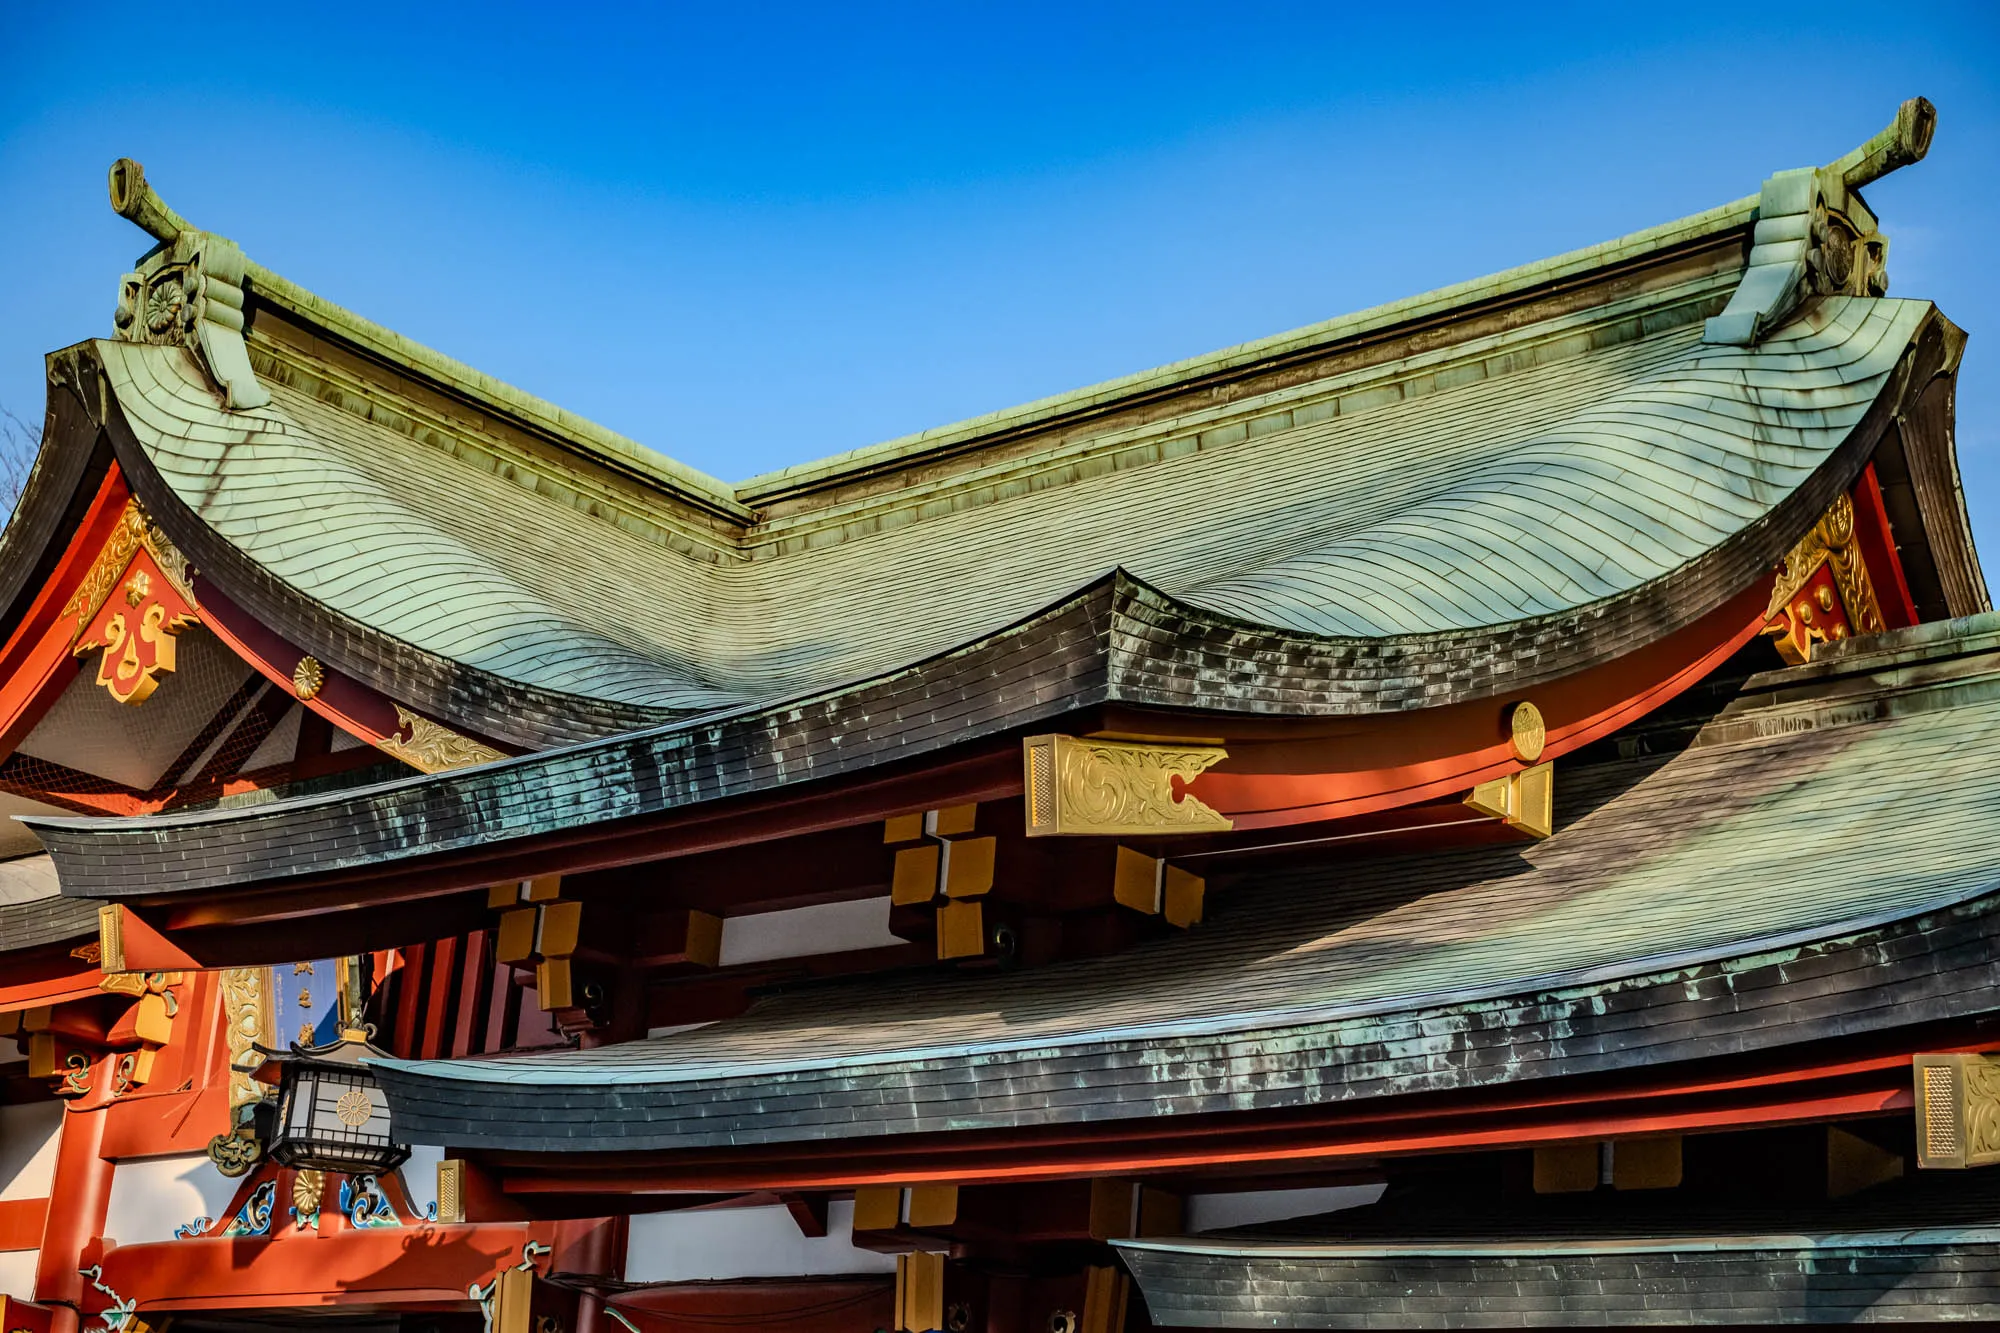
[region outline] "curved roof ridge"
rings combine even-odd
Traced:
[[[736,496],[749,505],[1005,429],[1013,429],[1121,398],[1333,343],[1545,285],[1747,225],[1753,221],[1760,196],[1752,195],[1686,217],[1553,256],[1293,329],[948,424],[753,476],[735,486]]]

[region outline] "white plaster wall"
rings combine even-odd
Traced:
[[[630,1281],[663,1281],[895,1272],[895,1256],[856,1248],[852,1244],[852,1202],[832,1201],[828,1209],[828,1235],[822,1238],[805,1238],[787,1209],[781,1205],[642,1214],[631,1217],[625,1277]]]
[[[34,1280],[38,1251],[34,1250],[0,1251],[0,1294],[26,1302],[32,1301]]]
[[[437,1164],[445,1157],[443,1148],[424,1145],[411,1145],[409,1157],[399,1169],[404,1189],[414,1211],[420,1216],[426,1216],[436,1205]]]
[[[63,1102],[51,1100],[0,1106],[0,1200],[48,1197],[53,1179],[64,1108]]]
[[[718,957],[721,966],[893,946],[907,942],[889,932],[890,898],[882,897],[828,903],[779,911],[725,918]]]
[[[1185,1229],[1189,1234],[1317,1215],[1370,1204],[1380,1199],[1385,1187],[1381,1182],[1363,1185],[1284,1190],[1189,1194],[1185,1201]]]
[[[204,1153],[191,1153],[117,1162],[114,1171],[104,1235],[122,1245],[174,1239],[174,1229],[202,1216],[221,1221],[240,1181],[224,1177]]]

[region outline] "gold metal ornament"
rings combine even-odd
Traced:
[[[375,742],[377,747],[424,773],[432,773],[496,761],[508,757],[501,752],[463,735],[397,704],[398,732]]]
[[[325,678],[322,665],[314,656],[306,655],[300,659],[293,672],[292,680],[296,697],[302,701],[309,701],[318,696],[324,686]]]
[[[367,1122],[372,1113],[372,1102],[366,1090],[356,1088],[344,1093],[335,1104],[335,1113],[342,1123],[352,1128],[357,1128]]]
[[[1511,748],[1515,758],[1524,763],[1533,764],[1539,760],[1545,748],[1547,736],[1546,727],[1542,714],[1532,702],[1522,701],[1512,706],[1508,716]]]
[[[1216,746],[1141,743],[1046,735],[1024,741],[1028,836],[1099,835],[1227,831],[1233,822],[1188,792],[1187,784],[1228,756],[1226,749]]]
[[[1914,1056],[1913,1065],[1917,1122],[1917,1165],[1924,1169],[1958,1169],[2000,1162],[2000,1058],[1975,1052]]]
[[[1858,636],[1879,633],[1886,627],[1877,595],[1856,535],[1856,517],[1852,496],[1842,493],[1808,532],[1794,546],[1779,567],[1765,613],[1767,623],[1764,629],[1788,664],[1800,665],[1810,660],[1813,642],[1836,640],[1850,631]],[[1822,584],[1811,597],[1793,601],[1808,587],[1822,566],[1829,568],[1838,599]],[[1844,611],[1845,628],[1835,619],[1830,629],[1814,622],[1813,601],[1823,617]]]

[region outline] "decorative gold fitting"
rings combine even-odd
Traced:
[[[296,697],[302,701],[310,701],[318,696],[324,687],[325,679],[323,666],[314,656],[306,655],[299,660],[292,677]]]
[[[112,904],[100,906],[98,910],[99,950],[98,962],[101,970],[106,973],[121,973],[126,971],[122,935],[122,907]]]
[[[437,1163],[436,1174],[437,1220],[441,1223],[457,1224],[465,1221],[465,1197],[464,1182],[465,1162],[461,1159],[444,1158]]]
[[[413,712],[399,703],[396,707],[398,718],[398,732],[375,741],[378,748],[424,773],[433,773],[486,763],[506,758],[505,754]]]
[[[1913,1060],[1916,1125],[1917,1166],[1922,1169],[1959,1169],[2000,1162],[2000,1058],[1981,1054],[1916,1055]]]
[[[1538,708],[1532,702],[1522,701],[1512,706],[1508,713],[1508,722],[1510,745],[1515,758],[1524,763],[1533,764],[1540,759],[1545,748],[1547,735],[1545,722]]]
[[[1552,834],[1553,763],[1547,763],[1480,784],[1464,800],[1465,805],[1477,812],[1497,819],[1538,839]]]
[[[1867,635],[1881,632],[1885,626],[1876,591],[1856,537],[1856,515],[1851,496],[1843,492],[1791,550],[1778,569],[1765,614],[1764,635],[1772,638],[1782,658],[1792,666],[1809,662],[1814,642],[1836,642],[1850,634]],[[1823,567],[1830,571],[1832,591],[1823,582],[1815,589],[1811,586]]]
[[[1147,744],[1045,734],[1024,741],[1024,784],[1027,795],[1027,836],[1216,832],[1231,829],[1232,821],[1188,792],[1187,784],[1227,757],[1227,750],[1216,746]]]

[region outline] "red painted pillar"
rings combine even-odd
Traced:
[[[620,1217],[556,1222],[550,1270],[617,1278],[622,1275],[628,1218]],[[618,1327],[603,1314],[602,1302],[593,1295],[579,1294],[575,1333],[623,1333]]]
[[[76,1333],[78,1318],[76,1311],[86,1286],[79,1270],[85,1248],[104,1234],[114,1165],[100,1156],[106,1117],[105,1107],[87,1110],[68,1110],[63,1117],[48,1212],[38,1257],[34,1297],[37,1302],[59,1306],[52,1333]],[[101,1061],[98,1077],[109,1077]]]

